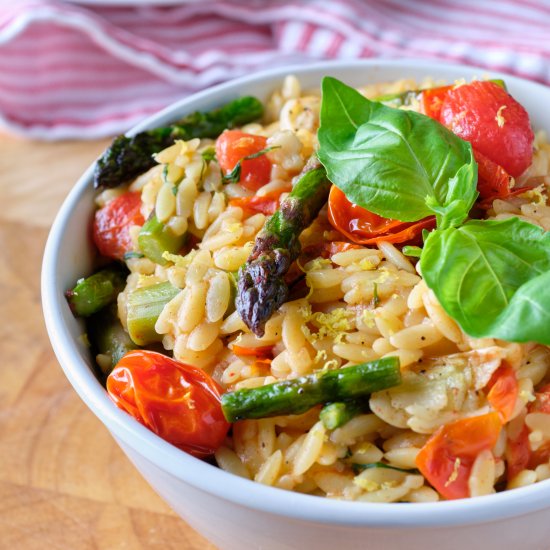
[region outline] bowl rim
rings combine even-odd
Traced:
[[[91,181],[95,161],[79,179],[65,199],[52,225],[44,252],[41,279],[42,307],[50,341],[59,362],[71,384],[82,399],[113,435],[156,466],[191,486],[236,504],[285,517],[329,524],[362,527],[422,528],[477,524],[525,515],[550,507],[550,479],[525,487],[476,498],[430,503],[365,503],[317,497],[266,486],[237,476],[186,454],[160,438],[115,406],[89,367],[80,356],[76,343],[63,318],[63,311],[67,307],[62,290],[56,287],[56,267],[61,263],[60,248],[68,221]],[[292,73],[299,76],[321,71],[374,68],[383,70],[388,67],[417,70],[435,73],[451,70],[467,72],[478,71],[482,74],[488,73],[509,82],[528,86],[550,95],[550,88],[516,77],[469,65],[439,63],[424,59],[378,60],[333,61],[274,68],[223,83],[178,101],[133,127],[127,134],[131,135],[156,125],[158,120],[180,112],[193,110],[195,105],[220,92],[230,92],[239,87],[256,84]]]

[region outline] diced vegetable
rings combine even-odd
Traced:
[[[222,397],[222,406],[226,419],[231,422],[243,419],[253,419],[292,414],[300,414],[317,405],[330,402],[363,397],[377,391],[398,385],[401,378],[398,358],[390,357],[328,372],[320,372],[290,380],[278,382],[252,389],[244,389],[226,393]]]
[[[333,430],[343,425],[356,416],[369,409],[368,401],[364,400],[352,400],[346,401],[330,403],[324,406],[320,413],[320,418],[326,429]]]
[[[124,329],[118,317],[116,304],[102,310],[88,318],[86,324],[88,337],[94,353],[102,354],[111,357],[111,364],[108,369],[102,364],[100,365],[103,375],[107,376],[122,357],[129,351],[133,350],[137,347]]]
[[[501,429],[501,423],[496,412],[483,415],[460,419],[442,426],[433,434],[417,455],[416,463],[420,471],[433,487],[443,496],[447,499],[465,498],[470,496],[468,482],[473,464],[479,453],[485,450],[492,450],[496,443]]]
[[[107,379],[107,391],[117,406],[128,413],[163,439],[194,456],[203,457],[213,454],[223,442],[230,426],[225,420],[220,405],[220,389],[213,379],[199,368],[181,363],[159,353],[143,350],[137,350],[128,353],[121,359]]]
[[[170,227],[160,222],[154,214],[153,214],[142,227],[138,237],[138,245],[143,254],[152,261],[160,265],[166,265],[167,261],[163,257],[163,253],[166,251],[172,254],[175,254],[180,251],[184,244],[186,239],[186,235],[176,235]]]
[[[177,139],[188,140],[194,138],[217,138],[225,129],[237,127],[261,118],[263,111],[263,104],[257,99],[253,97],[241,97],[217,109],[207,112],[198,112],[192,113],[168,127],[141,132],[132,137],[118,136],[98,161],[94,173],[94,187],[116,187],[140,175],[155,165],[154,154],[173,144]]]
[[[113,199],[95,213],[93,227],[93,240],[101,255],[118,260],[123,260],[126,253],[132,250],[133,245],[130,233],[131,226],[136,225],[140,226],[145,222],[141,213],[141,194],[137,192],[128,192]]]
[[[157,284],[136,289],[128,294],[127,307],[127,325],[129,334],[133,342],[138,345],[143,346],[155,342],[161,341],[162,337],[155,330],[155,325],[157,320],[165,305],[181,291],[170,284],[172,283],[166,282]]]
[[[114,265],[107,268],[103,269],[84,279],[80,279],[73,289],[67,291],[66,295],[70,308],[76,316],[87,317],[97,312],[116,300],[117,296],[125,287],[127,271],[118,265]]]

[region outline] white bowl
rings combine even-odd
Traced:
[[[43,310],[52,345],[66,375],[82,399],[106,426],[133,463],[159,494],[191,525],[220,548],[239,550],[243,548],[282,549],[308,548],[323,549],[343,548],[424,550],[437,547],[452,550],[479,548],[486,550],[549,549],[550,480],[523,488],[484,497],[437,503],[413,504],[404,503],[378,504],[340,501],[295,493],[269,487],[240,478],[190,456],[162,440],[115,406],[93,374],[90,353],[79,338],[84,328],[70,312],[63,294],[78,278],[91,272],[93,255],[87,229],[94,210],[91,166],[67,197],[52,227],[45,251],[42,275]],[[289,71],[297,75],[305,87],[317,87],[324,75],[334,76],[352,85],[394,80],[405,77],[420,79],[429,76],[450,80],[486,76],[487,70],[421,61],[358,61],[325,63],[290,69],[279,68],[223,84],[180,101],[134,128],[130,133],[166,124],[192,111],[210,109],[238,96],[251,94],[263,99],[281,84],[282,79]],[[489,73],[491,77],[504,78],[510,91],[528,110],[537,129],[550,129],[550,88],[506,75]]]

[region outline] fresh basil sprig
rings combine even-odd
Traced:
[[[422,274],[429,288],[433,290],[441,305],[466,333],[474,337],[496,337],[507,341],[522,342],[533,341],[550,346],[550,233],[517,217],[505,220],[480,220],[470,221],[460,227],[434,231],[427,237],[421,257]]]
[[[434,120],[415,112],[395,109],[367,99],[354,89],[331,77],[324,77],[322,85],[323,95],[318,136],[320,145],[318,156],[326,169],[330,180],[344,192],[349,200],[381,216],[407,222],[417,221],[435,213],[440,228],[456,226],[465,220],[478,195],[476,188],[477,168],[471,146]]]

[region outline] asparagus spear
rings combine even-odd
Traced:
[[[168,282],[164,282],[153,285],[137,289],[129,293],[127,304],[127,325],[129,334],[132,341],[136,344],[141,346],[160,341],[163,337],[155,331],[155,325],[157,320],[165,305],[180,292],[180,289],[174,287]]]
[[[160,222],[154,214],[153,214],[142,227],[139,234],[138,239],[139,248],[147,258],[160,265],[165,265],[167,262],[162,256],[164,252],[175,253],[179,252],[185,241],[187,235],[176,235],[170,227]]]
[[[394,356],[332,371],[316,373],[291,380],[279,382],[251,389],[244,389],[226,393],[221,397],[222,409],[227,420],[231,422],[243,419],[255,419],[281,415],[300,414],[319,404],[335,401],[364,397],[373,392],[379,391],[399,384],[401,379],[399,360]]]
[[[95,273],[89,277],[79,280],[73,289],[66,291],[65,294],[71,309],[76,316],[87,317],[97,312],[114,301],[125,285],[127,272],[117,265],[113,265]]]
[[[324,406],[320,413],[320,418],[326,429],[333,430],[343,425],[356,416],[369,410],[368,402],[364,400],[347,400],[349,401],[336,402],[330,403]]]
[[[117,314],[117,308],[115,304],[105,308],[88,318],[86,324],[88,337],[94,352],[107,355],[111,357],[111,369],[101,368],[103,374],[107,376],[123,355],[129,351],[137,348],[121,324]]]
[[[304,229],[310,225],[326,202],[331,184],[317,158],[312,157],[303,171],[289,196],[281,204],[279,210],[270,217],[257,237],[253,250],[245,265],[240,269],[238,285],[237,309],[245,324],[258,336],[263,336],[265,323],[270,317],[288,298],[288,288],[284,280],[284,276],[300,252],[299,236]]]
[[[234,128],[253,121],[261,117],[263,113],[263,105],[257,98],[247,96],[235,100],[217,109],[206,112],[194,112],[170,126],[147,131],[141,132],[132,137],[128,137],[123,135],[116,137],[111,145],[104,153],[97,162],[94,174],[94,187],[115,187],[128,181],[145,172],[156,164],[152,155],[173,144],[175,140],[180,139],[188,140],[194,138],[216,138],[226,129]]]

